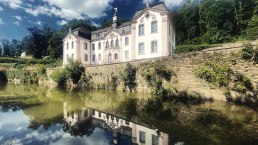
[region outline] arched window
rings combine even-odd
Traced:
[[[115,60],[119,59],[118,58],[118,56],[117,52],[114,56]]]
[[[120,46],[119,45],[119,41],[120,40],[116,39],[116,47]]]
[[[112,54],[110,52],[108,55],[108,61],[109,63],[112,62]]]
[[[114,47],[114,42],[115,41],[111,40],[111,47]]]
[[[106,48],[109,48],[109,41],[106,41]]]

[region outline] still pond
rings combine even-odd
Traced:
[[[228,103],[221,101],[205,101],[200,103],[163,101],[148,94],[139,92],[130,94],[117,91],[68,92],[64,90],[50,89],[43,87],[31,85],[17,85],[9,84],[0,86],[0,145],[114,145],[175,145],[241,145],[258,145],[258,113],[256,109]]]

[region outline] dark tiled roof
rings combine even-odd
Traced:
[[[95,34],[99,33],[104,32],[112,28],[113,27],[109,27],[101,29],[94,31],[92,31],[91,34]]]
[[[119,26],[118,27],[120,28],[126,26],[131,25],[131,21],[130,21],[123,23]]]
[[[78,36],[86,39],[91,40],[91,35],[90,31],[87,30],[81,27],[80,27],[78,28],[77,28],[73,30],[72,29],[72,34],[76,36]]]

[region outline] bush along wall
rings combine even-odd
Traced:
[[[58,87],[70,89],[76,89],[87,90],[91,89],[93,85],[92,84],[91,78],[86,72],[85,74],[85,69],[79,61],[77,61],[69,60],[69,64],[63,69],[59,69],[53,72],[53,73],[51,76],[52,79],[56,82]]]
[[[240,73],[236,72],[235,72],[228,66],[224,64],[217,63],[217,62],[210,61],[198,66],[195,70],[195,72],[196,76],[220,88],[224,90],[226,99],[229,101],[237,102],[238,103],[243,102],[252,105],[257,106],[258,104],[257,94],[257,90],[256,90],[248,77]]]

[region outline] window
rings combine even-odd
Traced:
[[[101,42],[99,42],[98,44],[98,48],[100,51],[101,47]]]
[[[119,45],[119,41],[120,40],[116,39],[116,47],[120,46]]]
[[[129,44],[129,37],[125,37],[125,46],[128,46]]]
[[[66,47],[68,51],[69,48],[69,44],[68,41],[66,45],[68,45]]]
[[[92,110],[92,115],[95,116],[95,110]]]
[[[73,52],[71,56],[72,60],[74,59],[74,55]]]
[[[111,40],[111,48],[114,47],[114,42],[115,41]]]
[[[152,41],[151,44],[151,53],[157,53],[157,41]]]
[[[74,47],[74,41],[72,41],[72,50]]]
[[[157,21],[153,21],[155,22],[151,22],[151,33],[156,33],[157,31]]]
[[[108,55],[108,62],[112,62],[112,54],[110,52]]]
[[[144,25],[142,24],[143,25],[139,25],[139,36],[143,36],[144,34]]]
[[[84,61],[88,61],[88,55],[86,53],[84,56]]]
[[[115,59],[118,59],[118,55],[117,52],[114,56]]]
[[[144,43],[139,43],[138,51],[139,55],[145,54],[144,53]]]
[[[98,54],[98,61],[101,61],[101,54]]]
[[[158,145],[158,136],[154,135],[152,135],[152,145]]]
[[[87,43],[84,43],[84,49],[87,50],[88,50],[88,46]]]
[[[92,61],[95,62],[95,55],[92,55]]]
[[[93,42],[92,46],[92,50],[95,50],[95,44]]]
[[[125,52],[125,60],[129,60],[129,51],[127,49]]]
[[[101,117],[101,112],[99,112],[99,117]]]
[[[106,48],[109,48],[109,41],[106,41]]]
[[[139,140],[141,143],[145,143],[145,132],[141,131],[139,131]]]
[[[69,58],[69,54],[66,55],[67,58],[66,58],[68,62]]]

